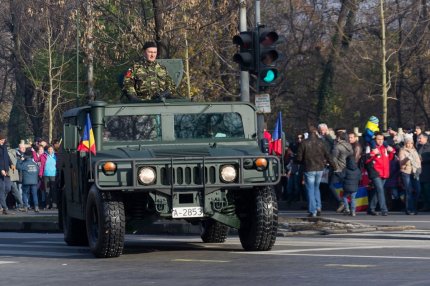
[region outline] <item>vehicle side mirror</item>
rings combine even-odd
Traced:
[[[77,126],[66,123],[63,128],[63,142],[64,150],[72,151],[77,149],[78,143],[78,130]]]

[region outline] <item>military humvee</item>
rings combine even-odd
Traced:
[[[236,228],[244,250],[259,251],[271,250],[276,240],[278,209],[273,186],[279,182],[281,166],[279,159],[265,154],[257,139],[256,109],[251,104],[242,102],[201,103],[175,100],[161,102],[148,102],[124,104],[107,104],[98,100],[85,106],[69,110],[64,113],[63,147],[59,155],[61,191],[59,211],[60,226],[63,230],[65,242],[69,245],[88,245],[95,257],[118,257],[123,251],[126,227],[136,221],[146,221],[142,224],[159,219],[182,219],[194,224],[201,224],[201,240],[208,243],[223,243],[230,228]],[[89,112],[97,150],[96,155],[76,150]]]

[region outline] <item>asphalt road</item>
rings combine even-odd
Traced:
[[[119,285],[123,286],[136,285],[308,285],[430,285],[430,276],[428,272],[430,260],[430,230],[415,230],[406,232],[372,233],[278,238],[277,243],[271,252],[244,252],[237,237],[230,237],[225,244],[204,244],[197,236],[151,236],[131,235],[127,236],[124,254],[120,258],[108,259],[96,259],[91,255],[86,247],[70,247],[65,245],[61,234],[7,233],[0,233],[0,277],[1,285],[54,285],[58,286],[79,285]]]

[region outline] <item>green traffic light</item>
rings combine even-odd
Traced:
[[[275,72],[272,70],[268,70],[263,79],[265,83],[270,83],[275,80]]]

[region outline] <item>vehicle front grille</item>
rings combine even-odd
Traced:
[[[171,185],[171,184],[180,186],[185,185],[192,185],[213,184],[218,183],[218,167],[214,166],[205,166],[204,168],[200,166],[188,167],[190,166],[185,167],[180,166],[176,167],[164,167],[160,168],[160,183],[163,185]]]

